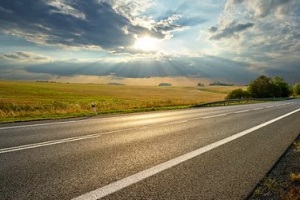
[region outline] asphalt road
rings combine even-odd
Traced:
[[[255,186],[274,164],[298,135],[300,131],[300,100],[277,102],[237,106],[204,108],[124,115],[109,117],[97,117],[85,119],[6,124],[0,124],[0,199],[96,199],[101,197],[105,199],[233,199],[245,199]]]

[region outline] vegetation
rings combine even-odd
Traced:
[[[234,84],[230,84],[219,82],[215,82],[213,83],[208,84],[211,86],[234,86]]]
[[[180,108],[185,108],[194,105],[214,101],[222,100],[232,90],[237,87],[223,87],[219,86],[209,87],[208,86],[199,88],[195,87],[158,87],[138,86],[116,85],[84,84],[50,83],[52,82],[22,82],[0,81],[0,122],[19,121],[38,119],[47,119],[86,116],[94,115],[91,106],[91,102],[94,102],[98,113],[102,114],[111,113],[121,113],[156,110]]]
[[[300,95],[300,83],[296,83],[293,87],[293,92],[295,96]]]
[[[245,91],[240,88],[236,89],[232,91],[227,95],[225,99],[242,99],[249,98],[250,96],[250,94],[246,91]]]
[[[197,86],[199,87],[203,87],[206,86],[202,83],[198,83]]]
[[[290,86],[287,82],[285,82],[283,78],[276,76],[277,77],[270,78],[264,75],[261,75],[250,83],[247,89],[247,91],[243,91],[242,89],[233,90],[227,95],[225,99],[233,99],[254,98],[281,98],[288,97],[292,94],[292,90]]]
[[[291,92],[289,84],[287,83],[280,77],[269,78],[269,77],[262,75],[250,83],[248,87],[248,90],[252,98],[264,98],[283,97],[289,97],[291,94]]]
[[[170,83],[160,83],[159,86],[172,86],[172,84]]]

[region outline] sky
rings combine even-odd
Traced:
[[[0,80],[42,80],[66,82],[87,82],[106,83],[115,82],[129,84],[149,85],[164,81],[173,82],[178,85],[193,84],[200,82],[208,83],[217,81],[238,84],[247,84],[260,75],[275,76],[280,76],[290,83],[300,82],[300,1],[294,0],[140,0],[0,0]]]

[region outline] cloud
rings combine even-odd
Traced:
[[[25,1],[17,0],[13,3],[9,0],[0,0],[0,32],[20,37],[32,42],[40,44],[55,45],[67,47],[86,48],[100,48],[111,51],[122,48],[132,46],[136,35],[147,35],[162,39],[169,36],[169,32],[180,27],[175,24],[176,16],[171,16],[161,21],[154,21],[151,29],[140,24],[134,23],[138,16],[134,16],[143,11],[138,9],[141,3],[137,5],[137,1],[124,1],[128,4],[122,4],[121,1],[107,1],[85,0],[86,1],[56,0],[43,1],[29,0]],[[133,15],[125,15],[125,11]],[[141,8],[146,9],[149,5]]]
[[[0,59],[6,59],[18,61],[33,62],[46,62],[50,61],[50,58],[45,56],[41,55],[31,52],[12,52],[14,53],[9,53],[5,54],[2,56],[0,56]]]
[[[98,61],[90,62],[86,61],[82,62],[60,61],[31,65],[24,68],[27,73],[51,75],[55,77],[59,76],[70,77],[81,75],[88,76],[109,76],[114,75],[115,77],[128,78],[139,78],[162,77],[198,77],[212,79],[219,81],[223,81],[245,84],[257,75],[247,70],[248,64],[246,63],[233,61],[223,58],[213,56],[193,57],[184,57],[162,56],[158,58],[153,58],[135,59],[128,61],[112,62]],[[235,76],[232,76],[232,70],[235,70]]]
[[[297,76],[296,63],[300,63],[299,55],[300,51],[299,33],[300,31],[299,14],[300,2],[293,0],[281,1],[283,0],[253,0],[249,1],[245,0],[228,0],[223,11],[218,20],[218,24],[209,27],[205,35],[218,53],[232,58],[237,61],[243,61],[249,63],[249,70],[259,73],[267,74],[271,76],[277,75],[282,76],[291,82],[298,81]]]
[[[50,6],[52,9],[50,10],[50,14],[56,14],[68,15],[72,16],[76,18],[83,19],[85,19],[85,14],[76,9],[70,5],[66,4],[65,2],[61,1],[57,0],[59,1],[50,1],[45,3]]]
[[[263,18],[269,15],[273,14],[276,16],[284,15],[292,13],[299,4],[299,0],[253,0],[249,1],[245,0],[228,0],[225,6],[225,10],[234,9],[238,6],[242,6],[241,5],[250,12],[254,13],[255,16],[259,18]]]
[[[216,27],[211,27],[209,31],[215,34],[209,39],[214,40],[218,40],[224,38],[229,38],[235,35],[235,33],[241,32],[254,26],[254,23],[238,24],[233,23],[228,26],[221,30],[220,30]]]

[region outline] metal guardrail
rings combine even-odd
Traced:
[[[259,102],[276,101],[291,100],[295,98],[246,98],[244,99],[232,99],[221,101],[210,102],[196,105],[192,106],[195,107],[206,107],[219,106],[234,105],[243,104],[247,104]]]

